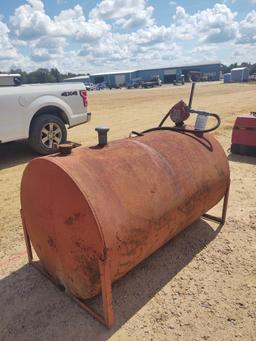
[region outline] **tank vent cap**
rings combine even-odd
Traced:
[[[60,154],[60,155],[65,156],[71,154],[72,150],[74,146],[73,144],[69,143],[65,144],[61,144],[58,146],[58,150]]]
[[[101,146],[105,146],[108,142],[108,135],[109,127],[105,126],[98,126],[94,129],[98,132],[98,145]]]

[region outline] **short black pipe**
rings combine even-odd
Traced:
[[[98,132],[98,144],[99,146],[103,146],[107,145],[108,141],[108,134],[109,128],[105,126],[99,126],[94,129]]]

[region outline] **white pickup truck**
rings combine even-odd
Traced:
[[[67,137],[67,133],[66,126],[71,127],[82,124],[90,120],[91,114],[86,112],[88,103],[87,92],[83,83],[65,83],[45,84],[19,85],[19,78],[14,74],[12,79],[10,75],[0,76],[0,143],[23,139],[28,139],[30,145],[32,149],[41,154],[49,154],[55,152],[58,145],[65,142]]]

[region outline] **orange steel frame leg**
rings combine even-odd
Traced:
[[[68,293],[71,298],[75,301],[85,310],[89,313],[96,319],[103,324],[109,328],[113,325],[114,321],[114,316],[112,304],[112,285],[111,280],[109,263],[107,258],[103,260],[99,260],[99,267],[101,284],[103,309],[103,316],[97,312],[82,300],[76,297],[72,294]],[[30,264],[51,281],[55,285],[60,288],[61,286],[58,282],[43,269],[43,267],[38,264],[39,262],[33,261],[33,255],[31,241],[27,231],[22,209],[20,210],[21,214],[24,236],[29,264]]]
[[[227,188],[226,192],[224,196],[223,202],[222,213],[221,217],[217,217],[206,213],[201,216],[206,219],[207,219],[224,224],[226,219],[227,208],[229,195],[230,183]]]

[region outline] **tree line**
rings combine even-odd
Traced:
[[[44,68],[40,68],[36,70],[31,72],[22,71],[21,69],[12,69],[8,72],[11,73],[17,73],[21,74],[21,79],[23,84],[47,83],[51,83],[62,82],[64,79],[79,76],[83,75],[82,74],[78,74],[67,72],[69,73],[60,73],[58,69],[56,68],[52,68],[49,70]],[[240,64],[236,63],[230,64],[229,66],[225,65],[222,65],[222,73],[229,73],[233,68],[240,67],[248,67],[250,71],[250,74],[255,74],[256,72],[256,63],[253,64],[251,63],[244,62]],[[1,73],[6,73],[4,72],[0,72]]]
[[[11,69],[8,73],[15,74],[20,74],[21,76],[21,80],[23,84],[47,83],[51,83],[62,82],[64,79],[82,75],[83,74],[78,74],[67,72],[69,73],[60,73],[58,69],[56,68],[52,68],[49,70],[44,68],[40,68],[36,70],[31,72],[22,71],[21,69]],[[6,73],[4,72],[0,72],[1,73]]]

